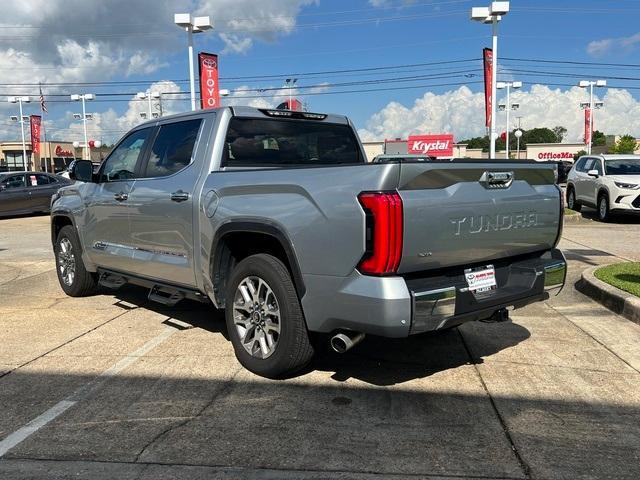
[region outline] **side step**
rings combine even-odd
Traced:
[[[123,285],[127,283],[127,279],[125,277],[109,272],[101,272],[98,281],[99,285],[109,289],[116,290],[123,286]]]
[[[149,300],[168,306],[172,307],[185,298],[185,293],[179,290],[171,288],[167,286],[158,285],[154,285],[150,290],[148,297]]]

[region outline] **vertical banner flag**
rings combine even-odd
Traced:
[[[39,156],[40,150],[40,142],[41,120],[42,116],[36,115],[30,115],[31,138],[32,150],[33,154],[38,154]]]
[[[592,139],[592,129],[593,125],[591,123],[591,119],[592,113],[590,108],[586,108],[585,111],[584,137],[585,145],[589,145],[591,143]]]
[[[491,124],[492,106],[493,97],[492,86],[493,53],[492,49],[488,48],[484,48],[483,51],[484,83],[485,91],[485,105],[486,127],[489,128]]]
[[[204,53],[198,53],[201,98],[201,109],[219,108],[220,104],[219,81],[218,56],[214,54]]]

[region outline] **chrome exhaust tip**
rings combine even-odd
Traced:
[[[330,343],[333,350],[338,353],[344,353],[346,352],[359,343],[365,338],[365,334],[356,332],[343,332],[335,335],[330,339]]]

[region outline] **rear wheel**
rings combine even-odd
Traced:
[[[567,193],[567,208],[568,208],[575,211],[580,212],[582,206],[576,199],[575,192],[573,188],[568,188]]]
[[[97,283],[96,274],[87,271],[82,260],[80,242],[77,234],[72,225],[66,225],[60,231],[57,238],[54,250],[56,265],[56,269],[60,285],[66,294],[73,297],[81,297],[95,294],[97,290]]]
[[[302,311],[290,274],[284,264],[278,258],[265,254],[259,254],[248,257],[240,262],[232,273],[228,284],[225,313],[228,332],[237,358],[244,367],[259,375],[270,378],[280,378],[298,371],[308,364],[314,353],[310,341]]]
[[[609,202],[608,196],[605,194],[600,194],[598,201],[598,217],[601,222],[606,222],[610,219]]]

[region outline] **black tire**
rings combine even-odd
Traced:
[[[598,212],[598,219],[602,222],[608,222],[611,216],[610,211],[609,199],[607,194],[600,194],[598,198],[597,208]]]
[[[582,205],[576,200],[574,188],[570,187],[568,188],[567,189],[567,208],[568,208],[577,212],[581,212]]]
[[[284,378],[304,368],[311,360],[314,354],[299,300],[289,272],[283,263],[275,257],[265,254],[257,254],[246,258],[240,262],[232,272],[228,284],[226,295],[225,316],[228,333],[238,360],[245,368],[258,375],[269,378]],[[234,302],[245,305],[237,313],[243,322],[254,321],[252,315],[246,316],[246,306],[255,304],[255,302],[236,302],[236,294],[240,300],[242,294],[239,288],[248,279],[257,279],[266,282],[276,300],[280,316],[278,321],[279,329],[274,349],[266,358],[259,358],[248,352],[248,348],[260,349],[260,342],[246,332],[253,332],[262,327],[250,325],[245,331],[245,338],[250,337],[246,349],[240,335],[239,329],[234,318]],[[261,350],[255,354],[264,355]]]
[[[87,271],[82,260],[80,242],[74,227],[70,225],[63,226],[58,234],[54,248],[57,275],[61,287],[66,294],[72,297],[83,297],[95,294],[98,290],[97,275]],[[74,271],[72,278],[65,274],[69,270],[62,269],[63,265],[69,267],[71,260],[72,257]]]

